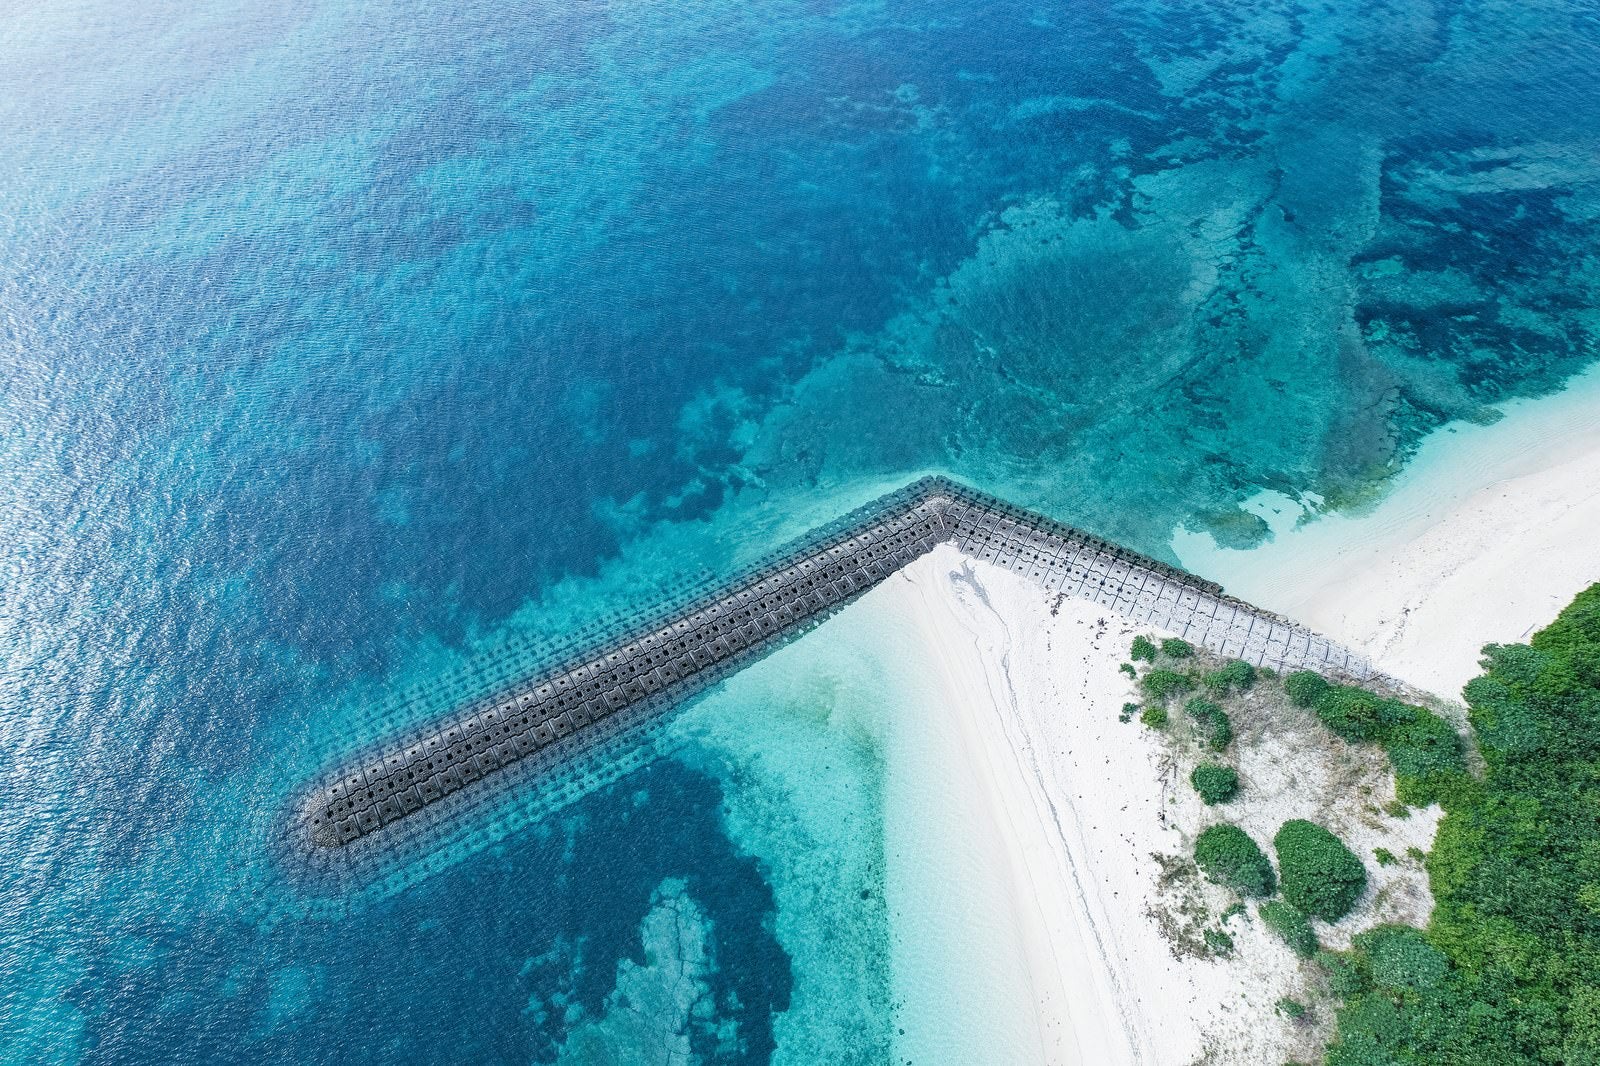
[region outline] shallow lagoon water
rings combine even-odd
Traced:
[[[1327,579],[1314,569],[1295,565],[1296,560],[1316,559],[1336,563],[1344,557],[1406,542],[1467,502],[1475,493],[1586,454],[1600,437],[1600,368],[1592,367],[1570,380],[1562,392],[1553,397],[1515,399],[1500,406],[1498,418],[1486,424],[1456,423],[1425,439],[1412,461],[1368,499],[1336,511],[1324,511],[1315,496],[1297,499],[1267,489],[1243,505],[1273,527],[1272,543],[1247,552],[1222,548],[1210,534],[1182,528],[1175,530],[1171,548],[1185,567],[1224,583],[1231,592],[1251,602],[1292,615]]]
[[[749,791],[760,749],[707,739],[754,727],[806,735],[808,716],[893,718],[900,702],[795,680],[890,669],[819,634],[696,708],[676,753],[524,827],[512,797],[434,874],[334,911],[307,900],[272,851],[274,826],[295,787],[344,751],[485,685],[577,625],[743,559],[921,472],[944,471],[1157,555],[1179,526],[1240,548],[1269,532],[1242,504],[1264,492],[1358,499],[1451,418],[1487,419],[1508,396],[1547,393],[1595,356],[1597,25],[1579,5],[1391,4],[1367,9],[1167,4],[356,5],[334,2],[123,5],[81,0],[11,16],[0,40],[0,576],[0,844],[14,860],[0,886],[0,1030],[12,1061],[329,1061],[351,1050],[441,1060],[602,1060],[619,1046],[613,1005],[648,1001],[647,1031],[705,1061],[758,1061],[818,1048],[880,1062],[905,1017],[888,919],[858,905],[863,961],[840,969],[823,949],[847,900],[805,893],[809,807],[844,820],[829,861],[881,874],[895,750],[812,730],[819,757],[839,744],[855,761],[786,790]],[[649,962],[664,953],[687,960],[672,981]],[[440,676],[431,704],[402,694]]]
[[[765,868],[777,903],[775,935],[794,962],[790,1011],[777,1025],[778,1062],[946,1062],[1031,1063],[1044,1057],[1001,831],[964,748],[958,717],[914,621],[880,588],[800,642],[745,670],[676,724],[680,737],[694,741],[685,756],[726,782],[728,835]]]

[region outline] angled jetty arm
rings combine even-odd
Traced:
[[[588,649],[332,776],[313,789],[305,822],[310,845],[326,849],[346,846],[464,790],[490,788],[504,770],[537,754],[544,763],[616,741],[624,727],[669,709],[807,630],[942,542],[953,544],[964,554],[1014,570],[1061,594],[1090,600],[1134,621],[1171,631],[1217,652],[1278,669],[1310,668],[1362,678],[1371,674],[1367,662],[1302,627],[1224,595],[1220,586],[941,477],[920,480],[824,527],[682,608],[645,614],[642,620],[603,644]]]

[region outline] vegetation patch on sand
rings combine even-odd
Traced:
[[[1214,882],[1246,896],[1267,897],[1275,891],[1276,881],[1271,864],[1256,842],[1244,831],[1233,825],[1219,824],[1210,827],[1200,834],[1195,845],[1195,861],[1200,870]]]
[[[1431,841],[1438,808],[1417,813],[1397,795],[1393,755],[1382,746],[1389,729],[1333,730],[1315,708],[1318,698],[1331,692],[1347,706],[1381,708],[1385,723],[1437,722],[1454,735],[1448,720],[1395,694],[1376,694],[1334,683],[1313,674],[1284,676],[1187,646],[1175,647],[1147,636],[1134,640],[1131,651],[1144,721],[1159,724],[1168,802],[1163,815],[1191,837],[1186,856],[1157,856],[1164,872],[1187,871],[1188,877],[1160,876],[1146,913],[1157,923],[1176,958],[1240,967],[1237,980],[1270,982],[1261,989],[1297,1009],[1277,1009],[1256,1022],[1281,1029],[1266,1042],[1285,1058],[1313,1061],[1333,1035],[1333,969],[1355,971],[1339,950],[1368,930],[1396,922],[1423,922],[1432,907],[1420,858]],[[1236,1029],[1221,1021],[1203,1037],[1209,1063],[1256,1063]],[[1408,856],[1367,870],[1359,856]]]
[[[1283,892],[1286,900],[1304,913],[1333,923],[1348,914],[1366,886],[1367,876],[1362,863],[1339,838],[1322,826],[1303,819],[1296,819],[1285,823],[1273,839],[1283,880]]]
[[[1344,998],[1327,1061],[1331,1066],[1375,1066],[1393,1063],[1467,1063],[1484,1066],[1554,1063],[1581,1066],[1600,1063],[1600,642],[1600,585],[1591,586],[1528,644],[1485,646],[1482,674],[1464,690],[1484,769],[1481,780],[1461,773],[1437,787],[1446,811],[1427,868],[1436,906],[1425,930],[1392,927],[1357,936],[1334,990]]]
[[[1262,903],[1258,909],[1258,915],[1266,926],[1282,939],[1294,953],[1302,958],[1309,958],[1315,954],[1319,947],[1315,932],[1305,914],[1290,903],[1278,900],[1270,900]]]
[[[1204,763],[1195,767],[1190,776],[1190,782],[1205,803],[1209,806],[1227,802],[1237,795],[1239,784],[1237,771],[1230,767],[1215,763]]]
[[[1320,721],[1341,738],[1352,743],[1378,743],[1385,749],[1395,773],[1398,796],[1404,803],[1421,806],[1443,800],[1449,788],[1463,780],[1464,765],[1460,737],[1448,722],[1428,710],[1354,686],[1331,683],[1312,671],[1292,672],[1285,680],[1285,690],[1298,705],[1312,709]]]

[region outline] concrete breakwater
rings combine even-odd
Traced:
[[[445,801],[577,756],[625,743],[630,732],[810,628],[939,544],[952,543],[964,554],[1012,569],[1063,595],[1085,598],[1131,620],[1178,634],[1216,652],[1280,670],[1309,668],[1363,679],[1372,672],[1365,660],[1293,623],[1224,595],[1220,586],[943,478],[924,478],[831,524],[682,607],[650,613],[606,642],[572,652],[542,672],[442,721],[397,739],[313,789],[302,823],[318,848],[349,846],[421,811],[437,814]]]

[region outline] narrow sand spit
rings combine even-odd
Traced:
[[[1118,716],[1134,685],[1119,669],[1137,628],[1091,603],[1054,596],[1009,572],[942,547],[878,590],[923,633],[950,706],[961,718],[967,760],[1003,841],[1048,1063],[1188,1063],[1208,1054],[1210,1062],[1277,1063],[1314,1048],[1327,1019],[1295,1024],[1275,1012],[1276,1001],[1301,989],[1303,965],[1248,912],[1226,922],[1237,949],[1226,959],[1196,949],[1202,924],[1216,926],[1233,899],[1182,868],[1199,830],[1220,817],[1196,798],[1168,740]],[[1351,749],[1328,754],[1327,736],[1313,721],[1282,721],[1264,712],[1260,721],[1241,722],[1237,760],[1251,800],[1230,805],[1228,814],[1264,843],[1288,817],[1316,817],[1367,853],[1380,844],[1400,854],[1431,841],[1436,811],[1390,820],[1380,810],[1394,796],[1381,753]],[[1328,944],[1347,943],[1350,933],[1382,919],[1417,919],[1431,906],[1421,870],[1414,864],[1380,870],[1369,862],[1375,883],[1360,910],[1338,927],[1319,929]]]

